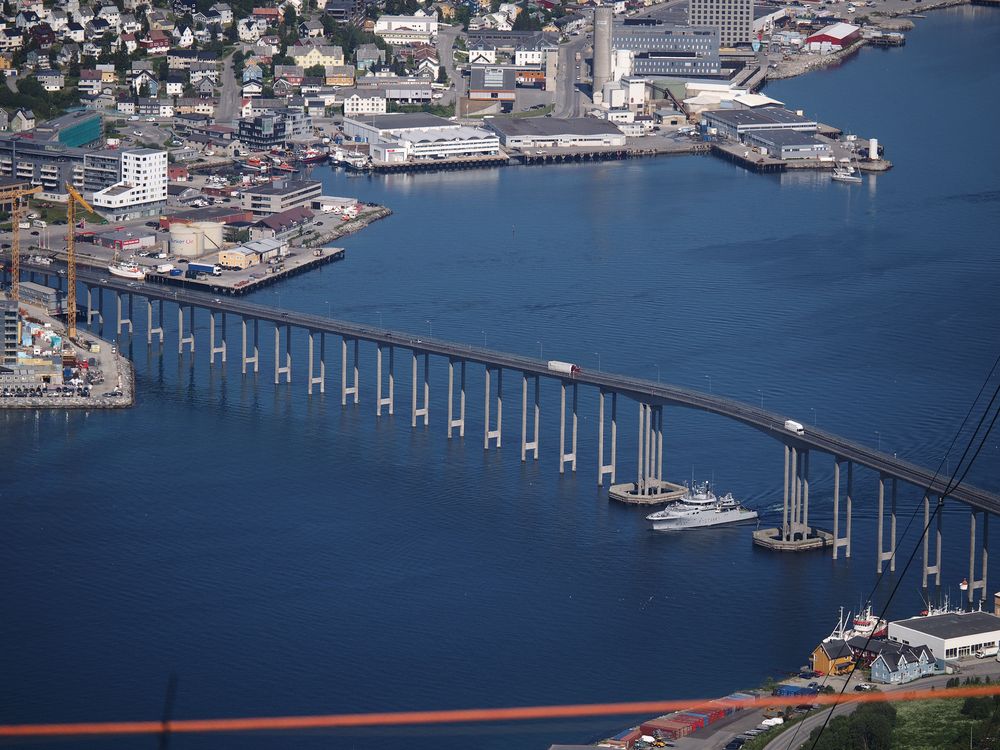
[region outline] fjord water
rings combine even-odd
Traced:
[[[238,364],[210,369],[205,346],[179,361],[173,342],[149,353],[142,328],[126,351],[136,362],[139,403],[126,413],[3,413],[0,447],[6,459],[0,487],[0,722],[159,719],[168,673],[179,675],[175,718],[333,713],[612,701],[722,695],[797,668],[835,623],[838,605],[853,609],[875,584],[875,476],[857,474],[853,559],[833,562],[826,553],[782,557],[752,548],[748,527],[670,535],[649,532],[639,510],[612,505],[596,484],[596,395],[582,391],[578,472],[558,474],[558,391],[543,391],[542,458],[522,465],[518,457],[520,379],[505,380],[504,448],[482,451],[482,373],[469,371],[469,424],[464,441],[445,438],[444,366],[432,368],[430,427],[409,427],[409,357],[397,353],[397,415],[374,418],[374,351],[363,348],[361,405],[340,407],[339,343],[330,341],[329,393],[308,399],[300,340],[291,387],[272,385],[268,331],[259,379],[242,379]],[[396,214],[344,242],[348,260],[256,294],[258,301],[434,336],[638,375],[730,395],[929,465],[938,465],[998,352],[997,232],[1000,153],[979,129],[998,117],[1000,77],[988,53],[1000,29],[996,10],[961,8],[920,20],[903,50],[865,50],[839,68],[768,86],[767,93],[834,125],[880,139],[896,168],[855,187],[812,173],[758,177],[707,156],[365,179],[319,168],[329,191],[387,204]],[[766,523],[780,516],[782,455],[778,442],[720,419],[676,409],[667,410],[665,460],[671,480],[708,479],[760,509]],[[590,741],[628,722],[612,719],[498,726],[173,738],[173,748],[377,747],[388,742],[423,748],[542,748],[555,741]],[[945,585],[953,594],[968,571],[968,512],[945,508]],[[819,526],[831,526],[832,462],[817,454],[812,461],[812,515]],[[620,477],[634,471],[635,407],[621,403]],[[992,439],[968,479],[985,487],[1000,488],[998,440]],[[909,522],[919,491],[900,488],[901,568],[918,534]],[[919,555],[890,610],[898,617],[919,610]],[[153,739],[102,741],[104,747],[153,747]],[[897,577],[887,576],[875,597],[880,606]]]

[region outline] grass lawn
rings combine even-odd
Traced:
[[[963,699],[949,699],[945,700],[898,702],[894,704],[897,711],[897,721],[893,735],[893,747],[906,748],[910,750],[935,750],[949,743],[963,731],[968,734],[968,725],[974,723],[960,713],[963,703]]]

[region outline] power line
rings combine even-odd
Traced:
[[[988,403],[984,409],[944,490],[939,496],[933,512],[929,516],[882,610],[881,616],[876,613],[876,623],[887,615],[888,609],[935,518],[943,506],[945,497],[956,489],[964,480],[994,428],[1000,414],[1000,410],[995,411],[988,427],[981,437],[972,457],[966,464],[965,461],[985,421],[992,410],[1000,392],[999,382]],[[1000,355],[998,355],[947,450],[924,493],[929,493],[930,489],[941,470],[941,465],[947,458],[969,420],[1000,363]],[[833,711],[831,707],[810,747],[814,750],[832,717]],[[884,572],[877,577],[869,602],[883,580]],[[904,530],[904,536],[917,512],[915,508]],[[865,651],[874,636],[874,628],[865,641]],[[838,696],[843,697],[849,681],[845,681]],[[791,747],[800,728],[800,724],[792,738]],[[962,475],[956,479],[960,471]]]

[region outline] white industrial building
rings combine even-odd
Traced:
[[[413,159],[427,159],[491,155],[497,155],[500,150],[500,142],[496,135],[484,129],[466,126],[430,114],[418,113],[411,114],[395,113],[368,117],[352,118],[345,117],[343,127],[346,137],[360,138],[369,144],[372,158],[377,161],[395,162]]]
[[[134,149],[121,152],[120,180],[111,186],[93,193],[91,202],[96,209],[107,217],[117,221],[139,217],[159,214],[167,203],[168,167],[167,152],[153,149]]]
[[[436,15],[418,15],[413,16],[391,15],[381,15],[375,23],[374,33],[382,38],[389,44],[400,45],[416,43],[432,43],[436,38],[438,30],[438,21]]]
[[[499,135],[501,143],[506,147],[515,148],[590,147],[597,146],[624,146],[626,142],[626,135],[610,121],[591,118],[493,118],[487,122],[487,126]]]
[[[927,646],[938,658],[951,659],[971,656],[981,649],[995,652],[1000,641],[1000,617],[985,612],[951,613],[918,617],[888,624],[888,639],[910,646]]]

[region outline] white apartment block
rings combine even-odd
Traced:
[[[753,19],[753,0],[691,0],[688,21],[691,26],[708,26],[718,28],[720,33],[720,47],[731,47],[741,44],[745,45],[751,42]]]
[[[122,220],[158,214],[166,203],[167,195],[168,169],[167,152],[153,149],[136,149],[121,151],[120,181],[111,186],[93,194],[92,203],[102,214],[114,220]]]

